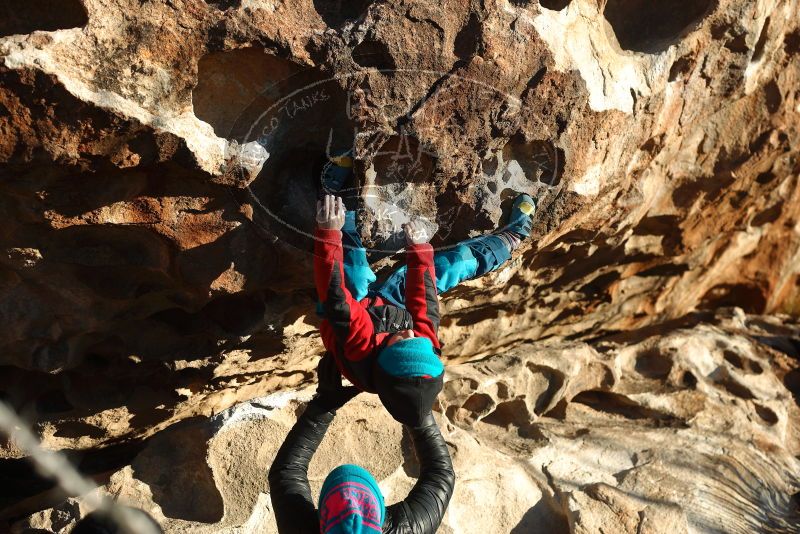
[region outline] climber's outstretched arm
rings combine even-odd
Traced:
[[[308,404],[305,410],[289,433],[276,455],[268,475],[271,501],[280,533],[319,534],[319,519],[311,494],[308,478],[308,466],[335,415],[337,409],[345,404],[359,392],[355,387],[343,387],[339,372],[331,358],[323,356],[317,368],[318,382],[317,394]]]
[[[433,248],[428,242],[430,238],[426,233],[426,229],[420,223],[412,221],[404,226],[407,242],[407,266],[405,288],[405,305],[412,317],[415,334],[430,339],[436,349],[440,348],[440,343],[438,337],[438,329],[440,321],[440,315],[435,273]]]
[[[333,328],[339,349],[336,350],[338,356],[354,362],[360,361],[370,354],[374,348],[374,327],[368,312],[355,300],[345,284],[345,278],[341,227],[344,223],[345,212],[341,199],[328,196],[325,200],[326,204],[319,202],[317,220],[318,226],[315,236],[315,251],[314,264],[315,280],[318,296],[323,308],[325,328]]]
[[[317,402],[312,400],[291,430],[276,456],[268,475],[272,505],[279,533],[319,533],[319,523],[307,476],[308,466],[335,415],[335,411],[329,411]]]
[[[420,466],[420,477],[406,499],[387,508],[384,532],[412,532],[416,534],[434,534],[440,525],[454,489],[455,475],[448,449],[440,430],[432,415],[430,413],[421,426],[416,428],[406,427],[410,432]]]

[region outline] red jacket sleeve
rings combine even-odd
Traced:
[[[316,232],[314,265],[316,289],[324,312],[323,327],[329,327],[333,329],[338,346],[343,349],[344,355],[332,347],[325,347],[339,357],[343,356],[350,361],[358,361],[368,356],[374,348],[374,326],[366,309],[357,302],[345,286],[343,259],[342,234],[339,230],[330,230],[318,228]]]
[[[431,340],[435,348],[440,348],[440,343],[438,337],[438,329],[440,321],[440,316],[432,246],[426,243],[422,244],[410,245],[407,250],[407,268],[405,288],[405,301],[406,307],[413,319],[415,335],[426,337]]]

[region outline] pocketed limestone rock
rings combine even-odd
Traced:
[[[0,397],[29,420],[46,447],[68,450],[110,489],[153,512],[173,530],[253,530],[272,524],[262,476],[294,413],[287,405],[259,414],[264,451],[241,450],[251,463],[236,465],[214,418],[259,399],[308,391],[321,353],[312,274],[315,200],[325,153],[353,150],[353,178],[342,193],[359,213],[362,235],[375,271],[384,277],[402,257],[400,223],[421,216],[437,250],[504,225],[513,198],[522,190],[538,198],[532,234],[501,269],[442,294],[441,337],[449,375],[437,406],[462,477],[443,532],[526,532],[545,524],[553,531],[649,531],[655,523],[679,531],[792,532],[796,524],[798,352],[796,319],[800,308],[800,84],[798,0],[499,0],[491,2],[356,2],[237,0],[64,0],[56,10],[47,1],[14,1],[0,8],[0,320]],[[84,512],[31,474],[13,440],[0,445],[15,494],[0,503],[4,521],[63,532]],[[409,488],[402,444],[378,468],[393,499]],[[365,431],[356,415],[345,431],[371,448],[376,436],[404,443],[387,419]],[[174,465],[197,467],[173,477],[193,489],[185,494],[157,479]],[[201,465],[213,449],[234,477]],[[482,501],[491,502],[496,515],[475,513]],[[196,446],[172,450],[182,439]]]

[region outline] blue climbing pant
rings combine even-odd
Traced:
[[[461,282],[477,277],[497,269],[512,256],[502,239],[493,235],[485,235],[463,241],[453,246],[434,252],[434,262],[438,294],[444,294]],[[345,283],[348,289],[357,301],[367,296],[379,296],[391,304],[404,308],[406,266],[404,265],[392,273],[385,281],[376,284],[376,277],[367,260],[366,252],[355,225],[355,212],[348,211],[342,231],[343,235]]]

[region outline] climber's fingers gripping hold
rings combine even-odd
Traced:
[[[418,220],[413,220],[403,225],[407,243],[409,245],[426,243],[430,241],[431,236],[430,236],[427,228]]]
[[[344,225],[345,219],[345,214],[346,210],[342,198],[331,195],[325,195],[325,197],[317,202],[317,211],[316,220],[320,228],[335,230],[341,230]]]

